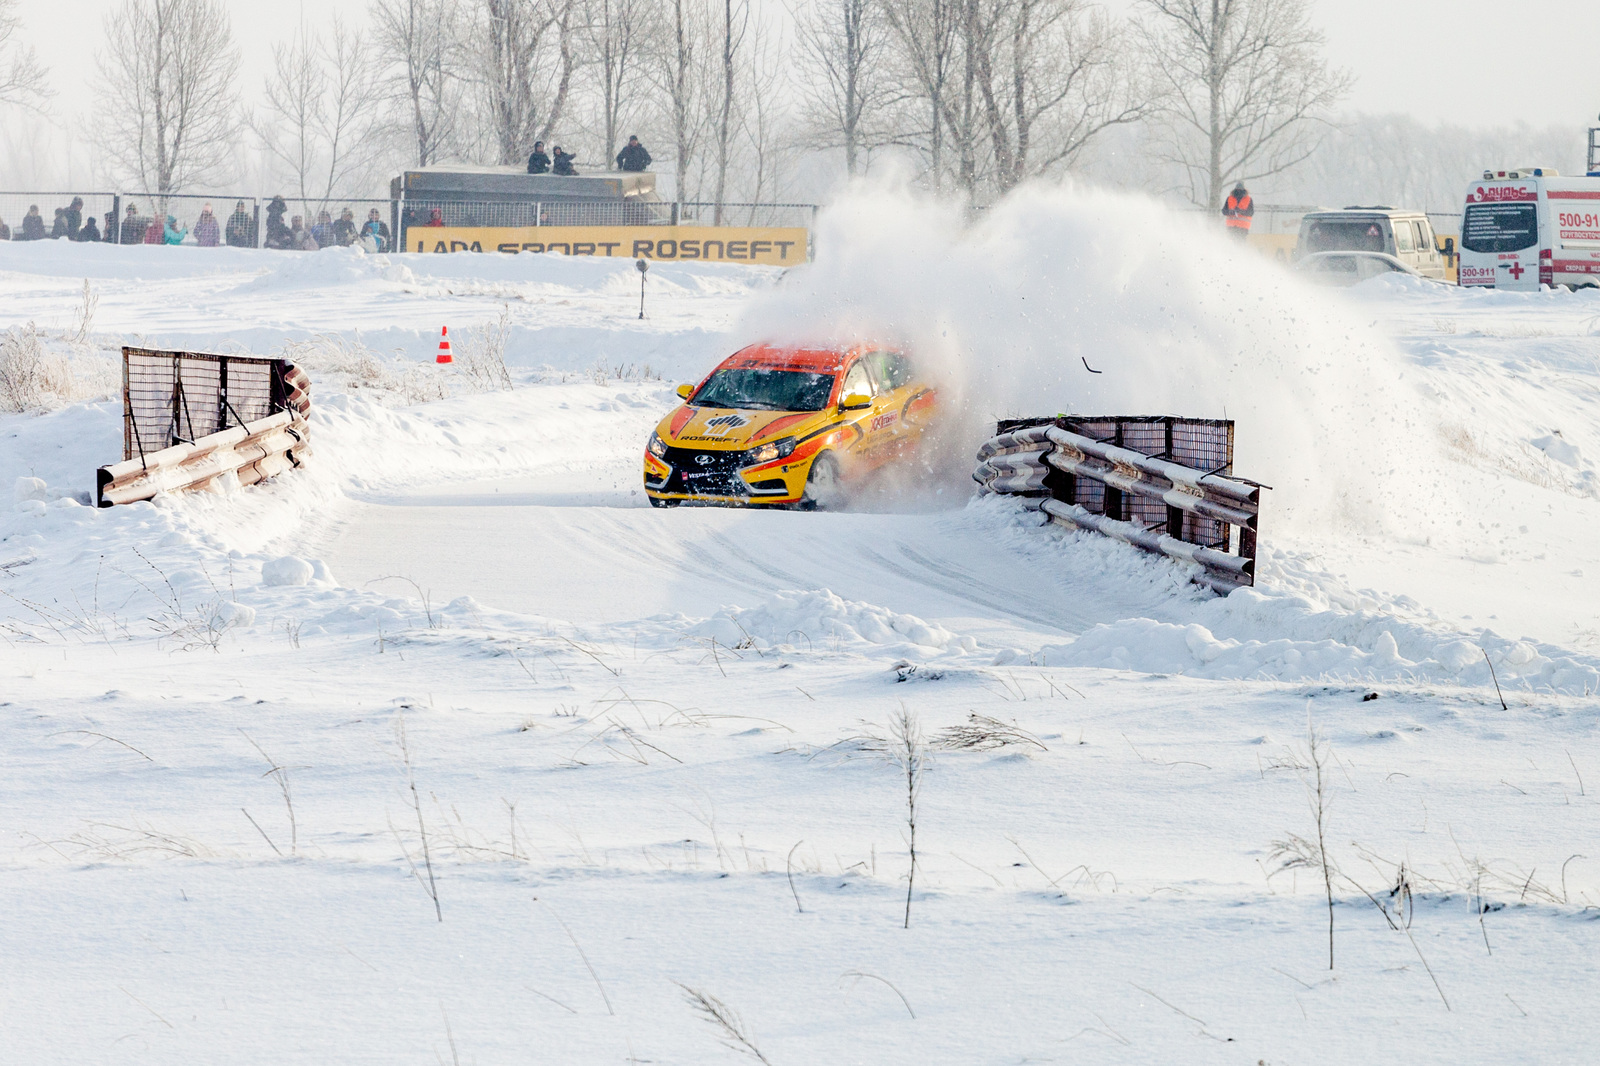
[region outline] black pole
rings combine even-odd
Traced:
[[[641,284],[640,309],[638,317],[642,321],[645,317],[645,285],[647,274],[649,268],[646,260],[642,258],[636,259],[636,269],[640,272]]]

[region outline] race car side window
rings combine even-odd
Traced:
[[[844,382],[840,395],[840,399],[853,394],[873,395],[874,391],[869,373],[864,360],[858,360],[847,373]]]
[[[910,382],[912,375],[909,360],[899,352],[879,350],[864,354],[862,360],[868,367],[877,388],[881,393],[901,388]]]

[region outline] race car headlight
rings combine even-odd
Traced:
[[[747,464],[756,465],[766,463],[789,456],[795,450],[796,442],[795,437],[787,437],[750,450],[746,454]]]
[[[658,458],[664,458],[667,448],[664,442],[656,432],[652,432],[647,448],[650,453]]]

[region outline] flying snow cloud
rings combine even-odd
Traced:
[[[1196,214],[1174,212],[1150,198],[1079,187],[1038,184],[1019,189],[969,222],[962,206],[919,197],[902,189],[859,187],[822,214],[814,231],[816,259],[752,303],[739,332],[788,342],[884,338],[907,344],[942,387],[964,448],[991,432],[995,417],[1065,413],[1223,417],[1236,419],[1236,470],[1275,487],[1267,502],[1278,524],[1312,530],[1333,523],[1376,531],[1401,504],[1410,514],[1426,507],[1416,488],[1420,469],[1438,470],[1442,452],[1421,395],[1406,382],[1401,356],[1351,305],[1309,288],[1257,252],[1239,247]]]

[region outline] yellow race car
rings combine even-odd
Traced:
[[[677,388],[685,403],[663,419],[650,437],[644,457],[644,487],[653,506],[673,506],[685,502],[826,509],[839,506],[858,479],[915,451],[937,408],[937,393],[919,380],[909,359],[899,350],[867,344],[850,348],[782,348],[758,343],[731,355],[698,384]]]

